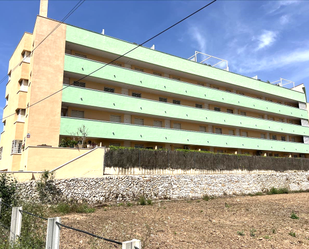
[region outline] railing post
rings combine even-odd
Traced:
[[[142,249],[141,242],[140,240],[132,239],[134,240],[123,242],[122,243],[122,249]]]
[[[60,226],[56,223],[58,222],[59,224],[61,220],[60,217],[55,217],[57,218],[48,218],[47,230],[46,241],[46,249],[59,249],[60,239]]]
[[[12,207],[11,225],[10,230],[10,234],[9,239],[10,243],[15,243],[18,238],[19,237],[20,237],[21,228],[22,220],[22,215],[21,210],[22,212],[22,207]]]

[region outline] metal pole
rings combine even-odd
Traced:
[[[60,226],[56,224],[58,223],[56,222],[60,223],[61,219],[60,217],[55,217],[57,218],[48,218],[47,230],[46,241],[46,249],[59,249],[60,239]]]
[[[19,237],[20,237],[21,228],[22,220],[22,215],[21,210],[22,212],[22,207],[12,207],[11,225],[10,230],[10,234],[9,239],[10,243],[15,243],[18,238]]]
[[[123,242],[122,243],[122,249],[142,249],[141,242],[140,240],[132,239],[134,240]]]

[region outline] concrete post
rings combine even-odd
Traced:
[[[209,104],[208,103],[204,103],[204,109],[209,109]]]
[[[126,123],[130,124],[131,122],[131,115],[127,114],[124,114],[124,123]]]
[[[47,230],[46,241],[46,249],[59,249],[60,239],[60,226],[56,224],[56,222],[60,223],[61,220],[60,217],[55,217],[57,218],[48,218]]]
[[[208,131],[209,133],[213,133],[213,129],[212,131],[213,128],[212,125],[208,125]]]
[[[165,122],[165,128],[171,128],[170,124],[170,120],[165,120],[164,124]]]
[[[235,134],[236,136],[240,136],[240,133],[239,128],[236,128],[235,130]]]
[[[20,238],[22,220],[22,215],[21,210],[22,212],[22,207],[13,207],[12,210],[11,222],[10,233],[9,239],[10,243],[14,244],[18,238],[19,236]]]
[[[141,243],[141,241],[139,240],[134,239],[130,241],[122,242],[122,249],[140,249],[142,248]]]

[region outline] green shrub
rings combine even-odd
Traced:
[[[278,189],[274,187],[273,187],[268,191],[267,192],[268,195],[277,194],[288,194],[289,192],[287,188],[280,188]]]
[[[290,218],[293,219],[299,219],[299,218],[294,212],[294,210],[291,214]]]
[[[143,196],[142,195],[139,199],[139,201],[138,201],[140,205],[147,205],[147,202],[145,197]]]
[[[293,237],[297,237],[296,236],[295,232],[290,232],[289,235]]]
[[[237,231],[237,234],[241,236],[244,236],[245,235],[243,231]]]
[[[147,203],[148,205],[152,205],[152,200],[151,199],[147,199]]]
[[[251,229],[250,232],[250,236],[253,237],[255,236],[256,229]]]
[[[56,205],[57,206],[52,207],[52,211],[56,212],[57,213],[67,214],[70,213],[93,213],[95,210],[95,208],[89,206],[88,204],[84,203],[72,203],[62,202]]]

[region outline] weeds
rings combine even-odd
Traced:
[[[295,232],[290,232],[289,235],[293,237],[297,237],[296,236]]]
[[[237,231],[237,234],[241,236],[245,236],[244,232],[242,231]]]
[[[275,234],[276,234],[276,229],[272,229],[272,233]]]
[[[228,208],[231,206],[227,203],[225,203],[225,207]]]
[[[250,231],[250,235],[251,237],[255,237],[255,235],[256,229],[251,229]]]
[[[151,199],[147,199],[143,196],[141,196],[138,201],[139,205],[152,205],[152,200]]]
[[[133,205],[132,203],[128,202],[125,204],[129,207]]]
[[[270,239],[270,236],[267,235],[263,237],[266,239]]]
[[[65,214],[72,213],[93,213],[95,210],[96,209],[87,205],[89,204],[83,203],[70,203],[62,202],[57,205],[51,208],[53,212]]]
[[[212,199],[214,199],[214,197],[212,196],[205,195],[201,198],[205,201],[208,201]]]
[[[290,218],[293,219],[299,219],[299,218],[294,212],[294,210],[291,214]]]
[[[271,189],[266,192],[266,194],[270,195],[275,194],[288,194],[289,192],[287,188],[280,188],[278,189],[274,187],[271,188]]]

